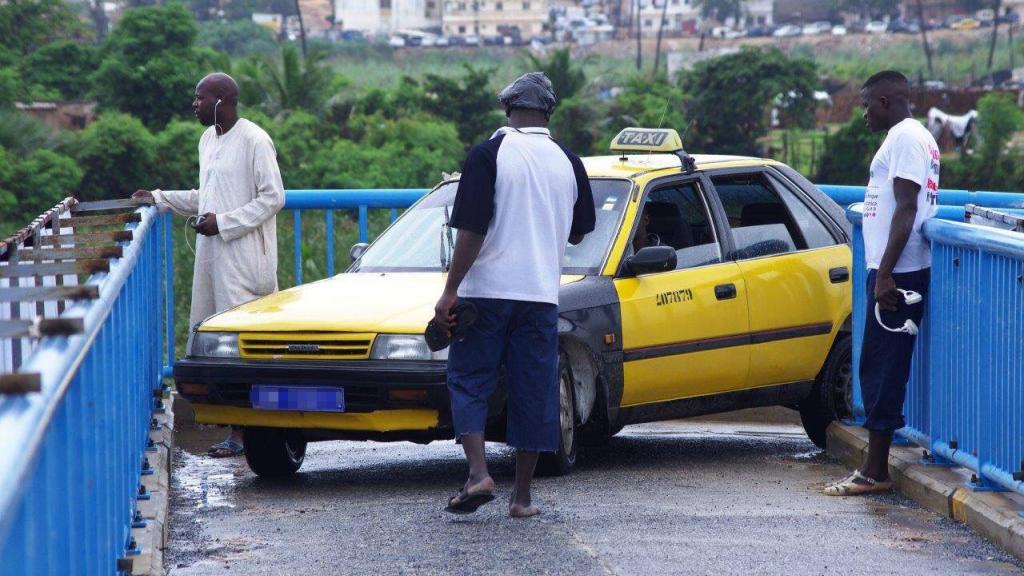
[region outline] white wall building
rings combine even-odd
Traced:
[[[551,0],[445,0],[442,21],[444,35],[452,36],[478,36],[482,37],[511,36],[513,30],[517,30],[522,40],[543,34],[547,31],[550,17]]]
[[[398,30],[437,28],[441,27],[441,18],[442,0],[336,0],[336,11],[339,27],[343,30],[357,30],[369,35],[382,34],[390,34]]]

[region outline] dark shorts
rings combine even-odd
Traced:
[[[874,295],[876,270],[870,270],[867,278],[866,319],[860,362],[860,382],[866,416],[863,427],[869,430],[885,432],[892,432],[905,426],[903,411],[916,337],[908,334],[889,332],[878,324],[874,311],[876,301]],[[901,299],[896,311],[881,311],[881,318],[889,328],[900,328],[909,317],[920,327],[926,303],[907,306]],[[898,288],[917,292],[926,297],[929,285],[930,269],[904,273],[894,273],[893,277]]]
[[[507,444],[520,450],[556,452],[559,445],[558,335],[558,308],[556,304],[494,299],[468,298],[478,309],[478,318],[463,338],[452,342],[447,365],[447,379],[451,402],[454,429],[457,439],[465,434],[483,432],[486,424],[489,398],[496,390],[501,365],[506,366],[508,395]]]

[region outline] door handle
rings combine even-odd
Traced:
[[[715,295],[718,300],[727,300],[736,298],[737,293],[735,285],[731,283],[715,286]]]
[[[849,280],[850,276],[849,269],[846,267],[837,267],[829,270],[829,278],[832,284],[836,284],[845,282]]]

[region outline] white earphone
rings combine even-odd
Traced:
[[[214,109],[214,123],[213,123],[215,127],[218,126],[217,121],[217,107],[222,101],[223,100],[219,99],[215,102]]]
[[[895,329],[891,328],[884,323],[881,318],[879,305],[876,301],[875,312],[876,320],[881,327],[888,331],[896,333],[904,333],[910,335],[917,335],[919,332],[919,328],[913,320],[907,319],[901,328]],[[906,305],[912,305],[919,304],[923,299],[922,295],[914,291],[909,290],[897,289],[903,295]]]

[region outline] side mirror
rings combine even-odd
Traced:
[[[640,250],[635,254],[627,259],[625,265],[625,269],[633,276],[675,270],[677,263],[677,255],[675,250],[670,246],[648,246]]]
[[[350,262],[353,263],[361,257],[368,247],[368,243],[357,243],[352,246],[350,250]]]

